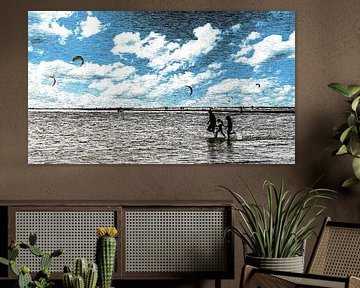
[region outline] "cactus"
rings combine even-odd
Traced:
[[[35,246],[37,241],[37,237],[36,233],[32,232],[31,232],[29,236],[29,243],[31,246]]]
[[[65,265],[63,269],[63,273],[71,273],[71,270],[69,266]]]
[[[76,288],[85,288],[85,285],[83,277],[79,275],[76,275],[74,278],[73,287]]]
[[[36,281],[41,282],[43,280],[48,281],[49,283],[51,273],[50,272],[47,268],[41,270],[37,273],[36,274],[34,279],[36,283]]]
[[[55,251],[51,253],[51,257],[57,257],[64,253],[64,249],[59,249],[55,250]]]
[[[15,275],[19,276],[20,272],[21,272],[20,268],[19,268],[14,260],[11,260],[9,263],[10,267],[12,271]]]
[[[81,276],[84,280],[85,278],[86,272],[88,267],[88,263],[86,258],[78,258],[75,262],[74,269],[74,274],[77,276]]]
[[[36,256],[41,257],[42,257],[44,253],[37,247],[35,246],[30,245],[29,248],[28,248],[31,253]]]
[[[97,281],[98,277],[98,267],[96,263],[89,263],[85,278],[85,288],[95,288],[96,286]]]
[[[20,272],[18,280],[18,284],[19,288],[28,288],[32,282],[32,279],[27,266],[27,272],[23,270],[26,270],[24,269]]]
[[[74,277],[72,273],[66,272],[68,273],[64,273],[62,277],[63,287],[66,288],[73,288],[74,286]]]
[[[86,258],[78,258],[74,263],[74,272],[71,274],[71,270],[68,266],[64,266],[63,279],[63,284],[64,288],[76,288],[75,281],[79,287],[88,288],[95,288],[96,286],[98,275],[98,269],[96,263],[92,263],[87,264],[88,262]],[[81,282],[80,277],[82,280]]]
[[[37,237],[35,233],[31,233],[29,237],[29,244],[23,242],[17,243],[12,240],[9,248],[8,255],[8,259],[0,257],[0,263],[10,266],[12,271],[18,278],[18,284],[19,288],[40,287],[49,287],[52,283],[50,280],[50,273],[49,268],[53,257],[59,256],[63,253],[63,249],[59,249],[50,254],[42,252],[42,250],[35,246]],[[38,257],[41,257],[41,271],[38,272],[35,277],[35,281],[32,280],[29,267],[25,266],[19,267],[16,262],[20,249],[28,250],[29,252]]]
[[[8,266],[10,263],[8,259],[1,257],[0,258],[0,263]]]
[[[50,254],[46,253],[44,253],[41,258],[41,262],[40,263],[41,269],[49,269],[51,264],[52,258]]]
[[[19,254],[19,246],[16,245],[16,246],[8,251],[8,254],[9,260],[13,260],[15,261]]]
[[[74,277],[69,266],[64,266],[62,278],[63,287],[66,288],[73,288],[74,286]]]
[[[116,239],[117,231],[115,227],[109,227],[105,228],[97,228],[97,235],[100,237],[97,239],[96,254],[96,259],[99,271],[99,282],[101,288],[110,288],[111,286],[112,276],[114,269],[116,254]]]

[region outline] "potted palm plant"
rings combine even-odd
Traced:
[[[346,85],[339,83],[331,83],[327,86],[332,89],[342,96],[346,97],[347,101],[351,107],[347,114],[347,118],[345,122],[338,125],[334,127],[335,132],[337,133],[336,137],[339,141],[339,145],[335,151],[334,150],[334,155],[350,155],[352,158],[352,165],[354,176],[350,178],[343,182],[342,187],[348,187],[354,184],[360,183],[360,113],[360,85]]]
[[[263,183],[267,194],[267,201],[266,205],[260,204],[256,199],[253,192],[242,179],[246,192],[252,201],[248,201],[238,193],[224,186],[219,186],[231,194],[235,200],[233,207],[240,217],[239,227],[232,226],[227,228],[225,232],[227,233],[231,232],[240,237],[245,248],[244,251],[245,263],[256,267],[274,270],[283,271],[298,272],[302,273],[304,268],[304,248],[305,242],[314,232],[316,226],[316,221],[325,211],[326,207],[319,204],[319,200],[330,199],[334,191],[327,189],[304,188],[295,193],[285,190],[283,185],[278,189],[274,184],[267,180]]]

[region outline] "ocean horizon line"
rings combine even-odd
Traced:
[[[185,111],[194,112],[207,112],[210,108],[214,112],[228,112],[251,113],[295,113],[295,107],[281,107],[249,106],[235,107],[153,107],[149,108],[135,107],[78,107],[74,108],[70,107],[28,107],[28,110],[40,111],[115,111],[119,112],[124,111],[152,112],[169,112],[173,111],[176,112],[180,111],[187,112]]]

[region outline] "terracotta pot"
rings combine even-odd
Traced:
[[[281,271],[294,272],[303,273],[304,271],[304,256],[298,256],[286,258],[269,258],[257,257],[249,255],[246,255],[245,259],[245,263],[252,266],[260,268],[273,270],[277,271]]]

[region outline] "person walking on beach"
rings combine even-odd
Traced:
[[[117,109],[117,111],[120,115],[121,113],[122,120],[125,120],[125,116],[124,111],[121,107]]]
[[[215,137],[216,139],[219,132],[224,136],[222,137],[226,138],[224,133],[222,129],[223,127],[223,121],[221,119],[217,119],[216,124],[216,125]]]
[[[206,129],[210,132],[214,132],[216,125],[216,118],[212,111],[211,107],[208,112],[209,112],[209,120],[207,124],[209,124],[208,128]]]
[[[229,144],[230,142],[230,135],[232,134],[236,134],[233,130],[232,132],[233,127],[233,123],[231,118],[230,116],[226,116],[227,124],[225,127],[227,130],[227,140]]]

